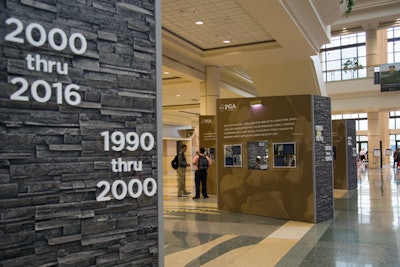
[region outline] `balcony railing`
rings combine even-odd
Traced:
[[[374,73],[378,72],[379,74],[379,65],[373,65],[371,66],[367,66],[357,70],[352,71],[348,70],[346,71],[343,69],[338,69],[326,71],[323,71],[324,79],[325,82],[331,82],[347,80],[366,78],[376,78],[376,74]]]

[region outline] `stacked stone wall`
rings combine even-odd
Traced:
[[[0,266],[157,266],[158,262],[157,125],[156,51],[155,36],[155,2],[150,0],[134,1],[64,0],[35,1],[31,0],[5,0],[0,3],[0,228]],[[124,164],[135,162],[129,170]]]

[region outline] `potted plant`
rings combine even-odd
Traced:
[[[352,58],[354,59],[349,59],[344,62],[343,67],[344,72],[347,73],[347,71],[351,71],[352,75],[352,78],[354,78],[355,71],[356,71],[363,68],[363,67],[359,62],[357,58]]]

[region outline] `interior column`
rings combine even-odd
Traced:
[[[379,63],[378,56],[378,45],[377,30],[375,29],[370,29],[366,30],[366,56],[367,66],[371,66],[380,64]]]
[[[387,111],[383,111],[379,112],[379,117],[380,129],[382,144],[383,165],[389,164],[390,162],[390,158],[393,156],[386,156],[385,154],[385,150],[389,148],[390,148],[389,131],[389,112]]]
[[[380,168],[380,158],[374,156],[374,149],[380,149],[380,143],[381,139],[380,130],[380,119],[379,112],[368,112],[368,164],[369,168]]]
[[[382,161],[383,165],[389,163],[389,158],[385,154],[385,149],[390,147],[389,143],[388,118],[388,112],[374,112],[373,118],[369,118],[372,113],[368,113],[368,124],[369,132],[368,137],[369,147],[369,156],[373,158],[373,150],[370,149],[371,148],[370,144],[373,145],[373,148],[379,148],[379,142],[382,141]],[[378,32],[376,28],[371,28],[366,30],[366,47],[367,65],[372,72],[373,70],[373,66],[377,66],[381,64],[386,59],[382,57],[387,53],[380,53],[380,49],[382,49],[383,45],[382,43],[386,44],[387,42],[382,42],[386,36],[384,31],[380,31]],[[368,164],[373,168],[380,168],[380,163],[374,156],[374,160]]]
[[[205,79],[206,79],[205,83],[201,83],[200,88],[200,115],[216,115],[216,100],[220,95],[220,68],[216,66],[206,66],[206,72]]]

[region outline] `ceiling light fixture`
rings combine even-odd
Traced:
[[[198,25],[202,25],[205,23],[203,21],[199,20],[200,21],[196,21],[195,24]]]
[[[165,75],[169,75],[170,73],[167,71],[164,72]]]
[[[180,94],[176,94],[176,97],[180,97],[181,95]]]
[[[223,43],[228,44],[232,42],[229,40],[224,40]]]

